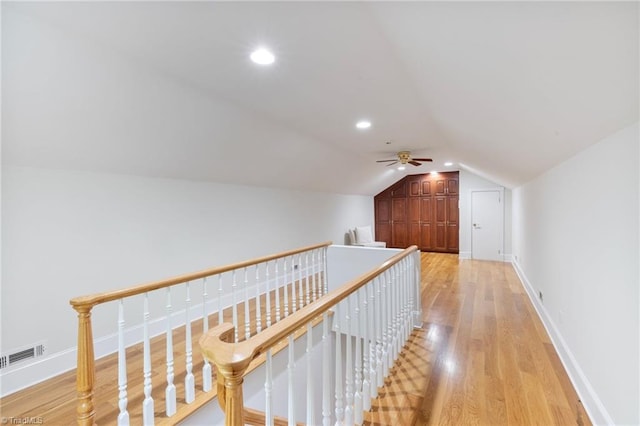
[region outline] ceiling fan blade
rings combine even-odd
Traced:
[[[408,160],[408,163],[413,165],[415,166],[419,166],[422,164],[414,160],[410,160],[409,162]]]
[[[387,165],[387,167],[391,166],[399,162],[396,160],[393,161],[393,162]]]
[[[392,159],[388,160],[377,160],[376,162],[380,163],[385,162],[389,162],[396,161],[398,160]]]
[[[413,161],[432,162],[433,160],[430,158],[412,158]]]

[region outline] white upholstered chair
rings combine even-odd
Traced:
[[[361,246],[368,247],[386,248],[386,242],[374,241],[371,226],[367,226],[357,227],[354,229],[349,229],[349,237],[351,245]]]

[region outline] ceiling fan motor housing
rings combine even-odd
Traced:
[[[407,164],[407,163],[410,159],[410,152],[408,151],[401,151],[397,153],[398,157],[398,158],[402,165],[403,164]]]

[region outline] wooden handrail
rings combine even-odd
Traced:
[[[281,258],[316,249],[329,246],[333,242],[326,242],[262,257],[232,264],[220,267],[213,268],[178,276],[172,278],[107,292],[77,297],[70,300],[70,304],[75,308],[82,306],[93,306],[111,301],[120,299],[156,290],[178,284],[183,283],[226,272]]]
[[[199,341],[204,357],[216,365],[218,373],[224,377],[218,381],[218,395],[224,395],[225,402],[219,401],[225,412],[225,425],[234,426],[243,424],[243,416],[244,412],[242,394],[242,382],[244,374],[251,361],[264,352],[313,319],[318,317],[349,296],[407,256],[419,249],[414,245],[395,255],[379,266],[342,286],[326,294],[319,299],[295,312],[263,331],[241,342],[231,343],[229,336],[234,334],[234,324],[224,323],[211,329],[201,337]]]
[[[77,411],[77,424],[84,426],[93,426],[95,414],[93,398],[95,375],[95,364],[92,329],[91,312],[93,307],[100,304],[137,295],[218,274],[259,264],[305,252],[329,246],[333,243],[330,241],[232,264],[174,277],[169,279],[153,282],[113,291],[77,297],[70,300],[70,304],[78,314],[78,342],[76,387],[78,396]]]

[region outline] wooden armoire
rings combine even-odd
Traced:
[[[374,197],[375,209],[375,237],[377,241],[386,241],[387,247],[404,248],[416,244],[421,251],[459,253],[459,210],[458,206],[459,194],[459,171],[406,176]]]

